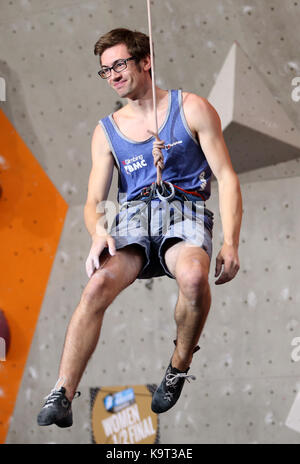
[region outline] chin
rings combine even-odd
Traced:
[[[125,91],[119,93],[119,96],[122,98],[131,98],[132,96],[132,91],[131,93],[128,89],[127,91],[123,90]]]
[[[121,98],[126,98],[128,96],[129,92],[125,90],[122,91],[118,93]]]

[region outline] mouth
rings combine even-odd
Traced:
[[[127,82],[124,80],[122,81],[120,81],[115,84],[114,83],[114,88],[119,88],[125,84],[123,83]]]

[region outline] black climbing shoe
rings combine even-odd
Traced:
[[[38,425],[42,426],[46,426],[54,424],[58,426],[63,428],[72,426],[73,422],[71,403],[65,395],[66,391],[65,387],[60,387],[57,391],[56,385],[49,395],[45,397],[46,401],[39,414],[37,418]],[[81,392],[76,392],[75,395],[78,394],[79,397]]]
[[[164,377],[160,385],[156,390],[153,396],[152,401],[151,408],[154,413],[162,413],[167,411],[175,405],[180,396],[185,380],[190,381],[189,379],[196,380],[196,377],[192,375],[188,375],[189,368],[183,372],[171,366],[171,360]],[[194,353],[200,349],[198,346],[194,349]],[[176,346],[176,341],[174,341],[174,342]]]

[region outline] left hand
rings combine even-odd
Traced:
[[[218,277],[221,271],[222,270],[221,275],[215,283],[217,285],[225,283],[233,279],[237,273],[240,267],[240,264],[238,254],[238,247],[230,245],[224,243],[216,259],[215,277]],[[222,269],[222,265],[224,265],[223,270]]]

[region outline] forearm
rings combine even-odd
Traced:
[[[91,203],[87,203],[84,208],[84,218],[86,226],[88,230],[92,237],[95,235],[99,235],[106,234],[107,232],[107,223],[105,215],[105,212],[98,213],[97,210],[97,205]]]
[[[239,180],[236,174],[230,174],[222,178],[222,180],[218,180],[219,196],[219,205],[222,223],[224,239],[224,243],[238,247],[242,217],[242,198]]]

